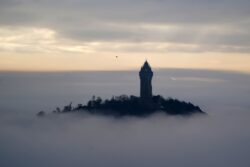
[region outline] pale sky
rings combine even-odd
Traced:
[[[183,68],[238,71],[250,73],[250,0],[244,0],[124,0],[0,0],[0,71],[56,71],[79,70],[129,70],[138,69],[147,58],[153,68]]]

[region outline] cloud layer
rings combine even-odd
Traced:
[[[40,119],[34,115],[40,110],[51,111],[57,106],[62,106],[71,101],[75,104],[84,103],[93,95],[109,98],[113,95],[128,94],[139,95],[139,83],[138,72],[93,72],[37,73],[16,73],[0,72],[0,167],[17,167],[45,167],[91,166],[128,167],[150,167],[154,166],[161,167],[195,167],[199,166],[206,167],[248,167],[250,163],[249,155],[250,125],[250,91],[249,87],[250,79],[249,75],[236,73],[214,71],[186,70],[154,70],[153,89],[154,94],[160,94],[166,97],[172,97],[198,104],[209,116],[184,118],[178,117],[169,117],[165,115],[155,115],[151,117],[142,119],[130,117],[118,119],[97,116],[85,115],[80,113],[56,115],[48,115]]]
[[[147,119],[142,119],[130,118],[119,120],[101,117],[96,117],[85,115],[65,115],[54,117],[49,117],[38,120],[34,118],[24,117],[14,117],[1,119],[1,125],[0,129],[1,133],[1,148],[0,153],[1,157],[0,166],[23,166],[28,167],[35,166],[39,167],[46,166],[50,167],[55,166],[109,166],[151,166],[156,165],[160,167],[167,166],[179,167],[184,166],[190,167],[194,166],[215,167],[225,166],[229,167],[242,166],[248,166],[250,162],[248,157],[249,153],[249,127],[249,113],[236,112],[232,113],[224,112],[219,113],[206,117],[182,118],[178,118],[167,117],[163,115],[156,115]]]
[[[138,44],[139,46],[138,52],[147,52],[148,47],[154,52],[230,52],[249,53],[250,49],[249,42],[250,35],[249,31],[250,25],[250,21],[249,12],[250,2],[246,0],[235,1],[231,0],[208,1],[204,0],[189,0],[185,1],[179,0],[139,0],[135,1],[129,0],[124,1],[120,0],[94,0],[90,1],[84,0],[63,1],[33,0],[0,0],[0,24],[3,29],[13,28],[12,31],[17,32],[21,29],[15,29],[15,27],[27,28],[28,32],[31,28],[42,29],[47,29],[55,33],[55,39],[62,41],[62,39],[67,40],[66,44],[73,41],[80,45],[90,45],[91,42],[99,42],[104,47],[107,45],[119,44],[119,47],[110,47],[112,51],[136,50]],[[150,47],[144,46],[149,43]],[[63,47],[65,43],[59,46]],[[90,47],[94,50],[97,49]]]

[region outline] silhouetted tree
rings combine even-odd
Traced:
[[[194,105],[189,102],[185,102],[170,98],[166,99],[159,95],[153,96],[151,100],[147,101],[143,101],[141,98],[134,96],[120,95],[122,96],[114,96],[110,99],[101,100],[101,97],[97,97],[93,96],[87,103],[87,105],[78,104],[73,110],[72,107],[72,103],[64,107],[63,112],[78,111],[82,111],[89,112],[93,114],[98,114],[118,116],[146,116],[152,114],[156,112],[164,112],[171,115],[188,115],[196,113],[204,113],[199,107]],[[58,108],[55,110],[60,114],[60,109]]]

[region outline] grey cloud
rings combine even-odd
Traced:
[[[56,31],[59,36],[85,42],[92,41],[98,41],[155,42],[168,42],[186,44],[198,44],[202,48],[209,48],[213,51],[216,50],[217,45],[231,45],[238,48],[237,52],[245,52],[249,46],[249,12],[250,2],[246,0],[235,1],[231,0],[208,1],[204,0],[189,0],[185,1],[179,0],[139,0],[135,1],[129,0],[125,1],[121,0],[107,0],[101,1],[95,0],[89,1],[85,0],[61,1],[35,0],[0,0],[0,25],[4,26],[9,25],[13,26],[46,27],[50,28]],[[153,30],[143,29],[139,26],[144,24],[153,25],[173,25],[179,28],[173,32],[164,31],[158,32]],[[205,33],[198,28],[210,25],[217,27],[233,27],[234,29],[228,33],[218,32],[212,29]],[[120,26],[114,26],[109,24],[114,24]]]
[[[180,0],[168,0],[164,1],[146,0],[139,0],[135,1],[129,0],[125,1],[119,0],[107,0],[101,1],[97,0],[89,1],[85,0],[61,1],[49,1],[45,0],[41,1],[25,0],[16,1],[10,0],[11,1],[1,0],[1,7],[9,10],[27,12],[31,11],[34,13],[38,13],[46,15],[46,18],[50,18],[66,15],[74,14],[76,17],[78,13],[83,18],[88,18],[100,20],[108,20],[125,21],[148,22],[181,23],[185,22],[190,23],[205,23],[210,22],[215,23],[227,21],[235,21],[241,20],[247,17],[248,19],[250,2],[245,0],[236,1],[230,0],[210,1],[188,0],[184,1]],[[9,19],[15,19],[14,17]]]

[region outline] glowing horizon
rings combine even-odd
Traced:
[[[57,2],[42,1],[36,2],[28,0],[23,0],[21,4],[13,0],[1,3],[0,4],[1,13],[0,18],[0,71],[80,71],[113,70],[129,70],[138,69],[147,58],[154,68],[177,68],[223,70],[250,73],[250,32],[248,31],[250,26],[250,15],[244,9],[250,4],[244,1],[240,1],[236,3],[232,1],[228,2],[223,8],[216,5],[216,2],[209,4],[205,0],[196,2],[196,6],[180,1],[160,1],[154,2],[149,0],[143,3],[131,1],[126,2],[118,0],[100,4],[99,0],[94,0],[90,2],[83,0],[73,0],[70,4],[66,1],[60,1],[60,6]],[[208,5],[213,10],[207,10]],[[157,11],[155,14],[149,11]],[[203,13],[199,12],[203,9]]]

